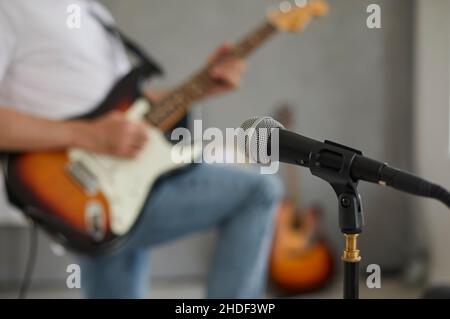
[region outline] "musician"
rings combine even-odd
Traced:
[[[88,112],[102,100],[116,80],[131,69],[121,42],[109,34],[89,12],[93,12],[109,21],[113,21],[108,12],[96,1],[84,0],[0,0],[0,151],[31,151],[77,147],[91,151],[126,158],[134,158],[146,143],[153,143],[143,123],[130,122],[122,114],[112,113],[95,120],[64,120]],[[152,247],[198,231],[214,228],[219,228],[219,237],[208,277],[207,298],[250,298],[262,296],[269,248],[272,232],[272,219],[278,202],[282,195],[280,183],[274,178],[232,168],[207,165],[196,165],[161,181],[152,192],[145,206],[142,218],[126,247],[113,254],[100,257],[80,257],[82,269],[82,288],[85,298],[141,298],[146,296],[149,272],[149,253]],[[245,68],[245,61],[227,56],[232,46],[223,45],[209,58],[210,75],[216,82],[215,87],[206,94],[205,98],[233,90],[238,87]],[[82,24],[80,29],[71,29],[66,26],[67,6],[77,4],[81,9]],[[164,92],[149,92],[149,97],[155,100],[164,97]],[[9,207],[1,207],[5,212]]]

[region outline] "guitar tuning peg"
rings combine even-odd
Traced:
[[[295,2],[296,6],[302,8],[307,6],[308,2],[308,0],[295,0]]]
[[[286,13],[290,11],[291,11],[292,7],[291,3],[289,1],[285,1],[280,4],[280,11],[284,12],[282,13]]]

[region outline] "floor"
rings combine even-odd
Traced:
[[[175,281],[154,280],[149,298],[160,299],[180,298],[183,299],[197,299],[203,297],[203,285],[200,280],[190,279],[183,279]],[[393,299],[415,299],[420,297],[423,289],[417,288],[407,287],[399,279],[385,279],[380,289],[368,289],[361,282],[361,298],[368,299],[378,299],[382,298]],[[39,287],[31,290],[28,295],[29,298],[40,299],[54,298],[59,299],[75,299],[81,297],[79,290],[57,289],[50,287]],[[341,298],[341,283],[336,281],[319,292],[295,297],[299,298],[337,299]],[[16,298],[17,292],[13,291],[0,291],[0,299],[7,298]]]

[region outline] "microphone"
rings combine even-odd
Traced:
[[[436,199],[440,201],[450,208],[450,193],[444,188],[405,171],[391,167],[385,163],[363,156],[361,151],[329,141],[322,142],[285,130],[282,124],[269,117],[255,117],[244,122],[241,127],[244,131],[244,139],[240,139],[240,146],[246,155],[256,162],[260,162],[258,154],[263,151],[270,156],[277,154],[278,158],[273,160],[310,168],[312,174],[320,177],[327,176],[329,182],[333,183],[333,178],[339,174],[347,174],[355,183],[361,180],[386,186],[414,195]],[[272,137],[278,139],[278,141],[272,141]]]

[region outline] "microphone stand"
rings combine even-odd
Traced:
[[[328,182],[334,190],[338,198],[339,216],[339,224],[341,231],[345,237],[345,248],[342,258],[344,270],[343,287],[343,299],[359,299],[359,274],[361,257],[357,245],[358,238],[362,231],[364,224],[364,220],[361,197],[358,191],[358,181],[353,180],[350,173],[351,165],[356,155],[362,155],[361,151],[355,150],[327,140],[324,145],[318,145],[311,153],[309,166],[312,174]],[[342,160],[342,164],[340,168],[327,166],[326,157],[330,152],[341,156]]]
[[[357,243],[359,235],[362,231],[361,229],[363,221],[363,217],[361,209],[361,200],[359,194],[354,194],[346,193],[339,196],[339,217],[341,230],[345,237],[345,249],[342,256],[344,270],[343,299],[359,299],[359,283],[360,263],[361,259],[360,252],[357,248]]]
[[[297,164],[309,167],[312,174],[328,182],[334,190],[338,198],[339,216],[339,224],[341,231],[345,237],[345,248],[342,258],[344,270],[343,295],[344,299],[359,299],[359,272],[361,257],[357,246],[358,238],[362,231],[364,224],[363,210],[360,196],[358,190],[358,184],[359,180],[352,177],[351,170],[353,162],[358,155],[363,156],[362,152],[330,141],[325,141],[325,143],[317,143],[313,148],[310,154],[308,164],[303,160],[299,160]],[[421,194],[424,196],[440,200],[450,208],[450,193],[442,187],[423,181],[419,188],[409,190],[403,185],[404,190],[413,194]],[[396,182],[402,184],[407,184],[409,178],[417,183],[420,179],[414,177],[405,175],[402,180]],[[331,155],[334,159],[339,156],[340,161],[329,161]]]
[[[366,171],[369,177],[359,177],[353,170],[353,165],[358,158],[363,156],[362,152],[334,142],[328,141],[321,143],[302,137],[295,136],[290,133],[293,138],[284,139],[284,145],[280,145],[286,154],[283,154],[285,162],[310,168],[311,174],[328,182],[334,190],[338,198],[339,216],[339,224],[341,231],[345,237],[345,249],[342,257],[344,272],[343,295],[345,299],[359,299],[359,272],[361,257],[357,245],[358,239],[364,225],[364,218],[361,197],[358,191],[358,183],[360,179],[378,183],[385,186],[390,186],[411,194],[432,198],[439,200],[450,208],[450,193],[441,186],[433,184],[411,174],[394,169],[375,161],[368,159],[360,170]],[[291,144],[296,142],[308,144],[297,149]],[[388,181],[374,180],[374,176],[379,176],[383,175]],[[272,123],[265,123],[264,125],[275,125]],[[248,124],[244,122],[243,127]],[[261,125],[257,122],[256,126]]]

